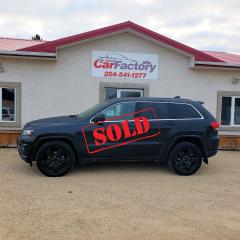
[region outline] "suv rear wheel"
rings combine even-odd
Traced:
[[[53,177],[57,177],[62,176],[68,172],[74,165],[75,160],[75,156],[73,150],[69,145],[64,142],[60,141],[50,141],[45,143],[38,149],[36,157],[36,162],[38,167],[41,172],[47,176]]]
[[[180,175],[185,175],[185,176],[194,174],[201,167],[202,161],[202,152],[200,148],[196,145],[190,142],[181,142],[174,146],[170,154],[168,161],[168,165],[170,169]]]

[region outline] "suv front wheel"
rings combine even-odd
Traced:
[[[168,165],[170,169],[180,175],[185,175],[185,176],[194,174],[201,167],[202,161],[202,152],[201,150],[197,145],[190,142],[182,142],[177,144],[173,147],[168,160]]]
[[[62,176],[68,172],[74,165],[75,160],[75,156],[73,150],[67,143],[60,141],[50,141],[45,143],[41,146],[37,152],[36,158],[36,162],[39,169],[42,173],[48,176],[53,177],[57,177]]]

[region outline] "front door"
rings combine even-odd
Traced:
[[[131,134],[134,130],[133,119],[134,119],[136,103],[134,102],[123,102],[121,103],[117,103],[110,106],[105,109],[101,112],[106,116],[106,120],[100,124],[91,124],[91,126],[85,129],[85,134],[88,141],[88,146],[90,151],[89,156],[91,158],[105,158],[103,159],[114,158],[120,160],[126,157],[135,157],[135,144],[131,143],[125,144],[126,140],[124,138],[124,134],[121,130],[121,138],[118,131],[117,133],[113,125],[122,127],[122,122],[129,121],[127,125],[128,125],[128,130]],[[94,138],[94,131],[97,132],[98,136]],[[99,138],[100,134],[105,139]]]

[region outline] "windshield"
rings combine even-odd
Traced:
[[[96,112],[98,110],[96,109],[101,109],[101,107],[102,107],[107,103],[101,103],[97,104],[91,107],[85,111],[84,111],[76,116],[80,117],[78,118],[84,118]]]

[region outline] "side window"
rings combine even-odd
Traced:
[[[126,102],[124,103],[120,103],[113,105],[102,111],[102,113],[104,113],[106,117],[106,119],[109,119],[117,117],[123,117],[120,119],[131,120],[134,118],[135,107],[136,103],[134,102]]]
[[[16,89],[14,88],[0,88],[1,92],[0,106],[2,107],[2,114],[0,118],[0,121],[4,122],[5,121],[15,121],[15,113],[14,115],[15,109],[15,101]]]
[[[147,102],[138,102],[137,105],[137,112],[146,109],[154,109],[155,113],[152,111],[147,111],[142,113],[138,113],[137,116],[144,116],[148,118],[149,119],[169,119],[168,108],[166,103]],[[154,115],[156,114],[156,116]]]
[[[13,82],[0,82],[0,127],[5,127],[9,128],[14,127],[20,127],[21,123],[21,95],[21,83]]]
[[[185,104],[179,104],[169,103],[168,105],[171,112],[173,116],[177,119],[184,119],[201,118],[201,116],[191,105]]]
[[[232,125],[230,126],[238,125],[236,126],[240,125],[240,97],[236,96],[223,96],[222,98],[222,102],[221,121],[221,125]]]

